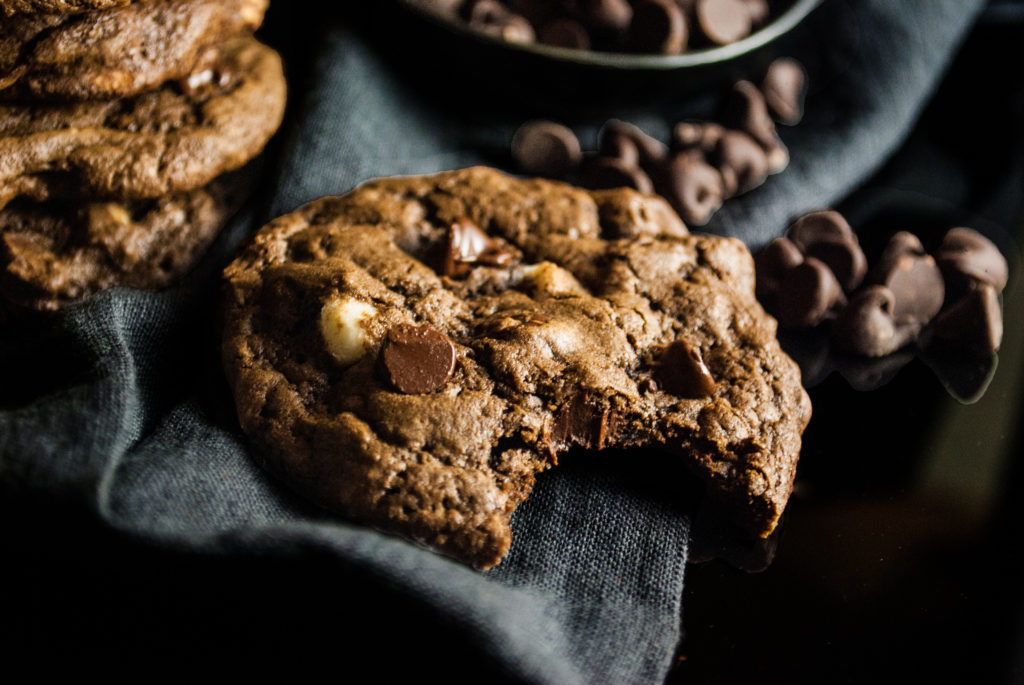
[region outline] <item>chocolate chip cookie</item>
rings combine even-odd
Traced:
[[[285,103],[285,80],[279,54],[248,36],[223,44],[214,61],[188,79],[187,88],[174,83],[130,98],[46,106],[23,104],[0,105],[0,208],[21,195],[39,201],[50,199],[145,199],[200,187],[227,171],[240,167],[261,151],[282,120]]]
[[[131,4],[137,0],[0,0],[0,15],[12,16],[18,14],[59,14],[74,13],[93,10],[102,10],[125,6]]]
[[[125,202],[31,202],[19,200],[0,210],[0,299],[6,300],[9,309],[54,310],[104,289],[121,286],[153,290],[169,286],[192,268],[243,200],[246,176],[240,171],[218,179],[206,187],[149,200]]]
[[[73,14],[26,15],[5,20],[0,27],[0,98],[7,100],[28,98],[57,100],[109,99],[133,95],[156,87],[168,80],[186,78],[205,69],[204,61],[215,60],[214,45],[260,26],[269,0],[152,0],[108,11]]]
[[[519,179],[483,167],[428,176],[385,179],[365,184],[345,196],[320,199],[265,226],[227,269],[223,359],[242,427],[255,444],[263,464],[297,491],[331,509],[428,544],[484,569],[499,563],[511,544],[510,515],[531,491],[536,477],[571,449],[633,448],[684,461],[749,534],[765,537],[774,530],[790,493],[810,405],[794,362],[780,350],[773,322],[755,301],[753,260],[744,245],[735,239],[692,235],[664,200],[627,189],[587,191],[554,181]]]

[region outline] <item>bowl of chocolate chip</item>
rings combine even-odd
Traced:
[[[425,42],[417,54],[425,59],[442,58],[481,87],[497,86],[509,94],[528,90],[575,101],[629,98],[639,94],[647,101],[671,98],[742,78],[751,68],[761,68],[779,53],[775,46],[791,35],[823,0],[398,0],[416,25],[415,34]]]

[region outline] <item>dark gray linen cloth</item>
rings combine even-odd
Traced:
[[[666,680],[682,638],[683,586],[691,538],[690,513],[669,485],[679,478],[673,465],[633,454],[577,458],[541,477],[533,497],[513,516],[515,541],[507,559],[494,571],[479,573],[416,545],[322,513],[277,486],[256,467],[236,423],[219,366],[217,325],[219,273],[242,240],[266,220],[322,195],[343,193],[362,181],[384,175],[426,173],[481,163],[502,163],[512,131],[523,119],[483,108],[462,119],[438,104],[448,94],[411,88],[378,41],[367,39],[361,26],[340,21],[322,32],[311,72],[292,96],[292,109],[255,200],[224,234],[202,265],[184,284],[159,294],[114,290],[53,316],[18,322],[0,333],[0,484],[6,496],[31,494],[45,502],[59,501],[125,541],[159,550],[169,565],[177,558],[244,558],[254,574],[285,559],[295,578],[311,568],[303,597],[320,596],[334,609],[348,607],[355,622],[373,609],[362,602],[367,593],[386,604],[398,631],[415,630],[415,641],[429,640],[432,624],[445,641],[435,662],[416,664],[421,673],[457,673],[456,663],[476,663],[482,678],[537,683],[657,683]],[[754,248],[781,232],[794,215],[840,201],[881,165],[906,136],[983,5],[982,0],[827,0],[814,16],[826,38],[792,54],[806,63],[815,81],[801,125],[781,131],[793,158],[788,168],[754,192],[729,202],[706,229],[740,237]],[[634,109],[622,113],[664,137],[677,113]],[[380,657],[339,646],[339,660],[349,669]],[[270,586],[253,603],[288,589]],[[594,131],[600,120],[580,123]]]

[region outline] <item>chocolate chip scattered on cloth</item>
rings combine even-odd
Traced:
[[[775,528],[792,490],[801,440],[812,411],[796,365],[778,346],[775,321],[755,301],[753,258],[738,239],[690,235],[663,198],[623,189],[590,192],[544,179],[517,179],[485,166],[432,175],[373,181],[340,198],[324,198],[269,223],[228,269],[223,357],[241,422],[268,468],[302,494],[330,508],[432,545],[483,569],[498,565],[511,546],[510,516],[532,491],[536,477],[570,449],[643,448],[683,462],[729,510],[738,526],[751,536],[767,537]],[[480,235],[484,249],[464,251],[466,233]]]
[[[309,600],[304,619],[313,619],[324,646],[337,635],[331,649],[309,653],[292,644],[302,661],[336,659],[355,626],[387,609],[387,629],[357,643],[377,650],[344,650],[345,667],[371,666],[409,674],[456,670],[466,663],[478,664],[477,676],[496,681],[565,684],[605,682],[662,683],[675,663],[686,615],[682,600],[691,536],[691,521],[660,485],[676,482],[664,463],[645,464],[644,483],[618,476],[615,462],[564,463],[540,476],[532,495],[511,517],[515,542],[500,566],[482,573],[394,537],[323,515],[283,489],[257,467],[219,379],[214,306],[222,269],[250,226],[237,222],[212,249],[206,265],[180,286],[157,294],[118,288],[61,311],[45,326],[0,329],[4,383],[0,391],[0,484],[60,501],[116,539],[113,532],[160,550],[159,562],[127,587],[110,590],[104,605],[161,607],[151,625],[164,644],[198,646],[206,659],[230,638],[248,639],[250,658],[305,625],[305,620],[281,622],[259,612],[278,596],[278,610],[296,593]],[[969,0],[850,0],[831,4],[823,20],[827,53],[790,53],[816,71],[810,82],[828,86],[808,94],[807,115],[798,127],[782,132],[793,159],[789,167],[760,188],[724,207],[706,228],[743,239],[752,250],[779,234],[795,215],[835,203],[875,170],[907,133],[983,3]],[[322,196],[342,193],[371,178],[493,163],[525,116],[479,102],[452,101],[450,89],[418,89],[395,73],[393,41],[367,41],[362,28],[334,26],[314,46],[304,32],[302,51],[318,53],[287,124],[280,155],[252,229]],[[185,556],[194,564],[238,559],[238,573],[211,588],[204,573],[181,574]],[[195,632],[207,623],[211,602],[194,600],[186,582],[207,587],[203,600],[225,593],[230,601],[214,603],[226,632]],[[436,633],[451,637],[424,659],[402,664],[402,657]],[[70,563],[56,598],[90,594]],[[119,643],[154,643],[152,632],[133,633],[122,626]],[[169,612],[159,598],[174,587],[180,606]],[[395,601],[366,607],[368,590]],[[649,115],[666,127],[680,119],[673,113]],[[360,623],[323,622],[323,616],[357,618]],[[45,4],[7,0],[0,8]],[[79,563],[95,566],[91,545]],[[65,538],[54,534],[47,543],[64,546]]]

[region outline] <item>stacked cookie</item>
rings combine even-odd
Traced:
[[[8,306],[52,310],[106,288],[120,285],[153,290],[173,283],[194,265],[244,196],[244,181],[238,171],[261,151],[282,122],[285,100],[285,79],[279,55],[252,37],[266,11],[269,0],[0,0],[0,207],[0,299]]]

